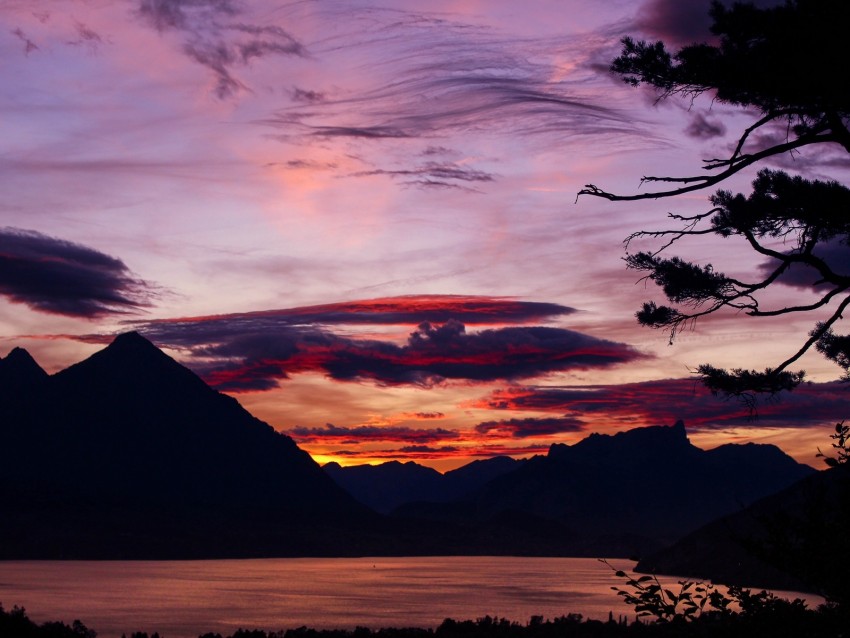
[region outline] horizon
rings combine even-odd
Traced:
[[[58,3],[35,0],[3,6],[3,51],[10,73],[2,91],[7,147],[2,163],[8,179],[0,241],[0,355],[22,346],[51,374],[83,360],[123,331],[136,330],[215,388],[236,398],[251,413],[291,437],[321,465],[416,461],[444,472],[481,458],[542,454],[554,443],[575,443],[595,430],[605,434],[683,420],[693,445],[707,450],[729,442],[773,443],[797,460],[820,469],[816,455],[850,404],[837,367],[813,351],[797,362],[810,382],[759,407],[757,420],[740,404],[713,397],[690,373],[702,362],[737,368],[774,366],[797,350],[821,313],[760,320],[727,312],[706,317],[668,346],[668,334],[639,326],[633,313],[662,293],[625,268],[623,241],[634,230],[668,228],[667,215],[706,212],[711,188],[666,201],[611,202],[575,195],[589,182],[619,193],[639,192],[642,175],[695,175],[703,157],[723,157],[753,119],[744,111],[703,98],[657,102],[653,91],[629,87],[606,71],[626,35],[681,44],[709,37],[708,1],[619,0],[602,7],[592,0],[471,3],[360,0],[317,4],[253,1]],[[696,238],[677,249],[735,276],[758,270],[764,263],[739,244]],[[810,178],[847,180],[847,166],[808,149],[770,164]],[[793,280],[774,287],[770,301],[805,298],[813,291]],[[755,168],[722,183],[725,190],[748,191]]]
[[[536,456],[547,456],[550,452],[553,445],[574,445],[594,436],[611,437],[641,429],[654,428],[660,428],[671,430],[681,428],[687,441],[696,448],[706,451],[732,443],[727,441],[714,446],[705,448],[691,441],[691,434],[686,423],[680,419],[671,424],[662,423],[637,425],[631,428],[608,432],[590,427],[582,430],[580,438],[572,441],[563,441],[552,444],[544,450],[537,451],[533,454],[527,455],[507,454],[503,455],[475,457],[469,460],[456,464],[437,466],[408,459],[382,459],[364,463],[355,461],[350,463],[345,459],[322,462],[311,455],[314,461],[322,467],[330,463],[335,463],[342,467],[359,467],[365,465],[376,466],[394,462],[403,464],[414,463],[423,467],[428,467],[443,474],[475,462],[500,457],[510,457],[516,459],[527,460]],[[143,343],[148,343],[160,352],[163,352],[136,331],[117,334],[114,339],[102,349],[104,350],[115,343],[117,339],[129,336],[141,337]],[[0,355],[0,365],[9,358],[12,352],[16,350],[24,353],[41,368],[39,363],[25,348],[15,347],[4,356]],[[70,367],[87,360],[86,359],[72,363]],[[796,459],[799,462],[812,467],[810,463]],[[54,372],[51,376],[60,373],[65,369]]]

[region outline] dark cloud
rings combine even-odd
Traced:
[[[5,227],[0,232],[0,294],[15,302],[22,303],[37,311],[79,317],[93,318],[105,315],[134,312],[148,305],[152,295],[152,286],[134,276],[121,260],[85,246],[45,235],[37,232]]]
[[[511,298],[455,295],[408,295],[292,308],[208,316],[160,320],[138,324],[138,328],[155,337],[160,329],[172,335],[185,327],[190,341],[192,334],[205,334],[214,340],[220,329],[227,336],[233,328],[253,333],[272,332],[281,326],[306,325],[362,324],[393,325],[397,324],[418,325],[424,321],[443,323],[453,319],[470,325],[507,324],[523,324],[543,321],[574,313],[575,309],[554,303],[518,301]]]
[[[224,16],[234,16],[237,12],[236,6],[233,0],[139,0],[138,13],[159,31],[165,31],[169,29],[187,30],[193,28],[199,22],[211,22],[216,18]]]
[[[605,73],[614,54],[611,33],[595,33],[545,38],[504,36],[497,31],[426,12],[331,1],[311,4],[311,14],[317,21],[357,27],[342,28],[315,40],[310,49],[311,60],[361,58],[365,52],[377,62],[367,68],[371,84],[358,91],[333,85],[292,90],[290,103],[256,122],[282,131],[272,137],[290,145],[335,143],[341,155],[350,154],[351,147],[381,154],[379,161],[369,164],[378,170],[360,175],[381,174],[399,180],[402,185],[426,189],[458,189],[471,192],[485,189],[498,177],[490,172],[447,165],[422,166],[419,159],[444,150],[435,145],[456,137],[480,140],[505,135],[522,145],[559,149],[577,137],[598,141],[640,137],[642,143],[656,138],[644,130],[625,101],[616,109],[617,94],[598,92],[598,73],[588,65],[588,57],[606,40]],[[478,140],[459,154],[465,158],[491,157],[492,146],[482,147]],[[364,69],[352,67],[358,75]]]
[[[766,158],[765,163],[798,174],[804,174],[811,178],[815,178],[824,180],[835,179],[830,175],[825,174],[823,169],[850,169],[850,158],[842,147],[832,148],[828,145],[815,151],[805,147],[797,151],[774,155]],[[788,134],[786,125],[780,122],[769,126],[762,127],[749,137],[745,149],[748,153],[755,153],[779,145],[785,144],[788,140]],[[729,146],[730,155],[734,148],[734,144]]]
[[[516,418],[505,420],[480,422],[475,428],[477,433],[489,435],[508,436],[514,438],[524,438],[546,436],[567,432],[579,432],[585,429],[586,423],[575,417],[566,416],[562,417]]]
[[[300,443],[313,443],[320,442],[324,444],[355,445],[365,442],[395,442],[419,445],[449,440],[457,440],[462,437],[457,430],[435,429],[416,429],[404,427],[388,426],[367,426],[341,427],[331,424],[327,424],[321,428],[295,427],[287,433]]]
[[[425,455],[436,454],[443,455],[457,452],[461,449],[456,446],[441,446],[411,445],[401,447],[398,451],[407,455],[414,454],[420,455],[425,454]]]
[[[609,419],[620,419],[631,422],[668,423],[683,419],[692,430],[709,430],[740,426],[757,427],[815,427],[834,421],[850,409],[850,386],[840,382],[803,384],[792,392],[783,394],[773,400],[765,400],[758,406],[758,416],[755,420],[746,407],[737,403],[724,401],[713,395],[695,379],[670,379],[656,381],[606,386],[547,387],[515,387],[496,392],[480,405],[495,409],[533,411],[554,411],[574,416],[603,415]]]
[[[319,42],[310,52],[317,58],[365,48],[383,62],[372,68],[373,86],[355,94],[334,89],[314,91],[323,98],[319,101],[302,99],[306,96],[296,93],[291,107],[281,109],[261,122],[287,130],[287,139],[299,134],[310,137],[403,138],[414,140],[446,139],[454,133],[506,134],[540,140],[551,146],[576,136],[631,136],[637,134],[635,118],[588,94],[587,88],[596,74],[563,74],[563,60],[580,69],[599,37],[594,35],[592,44],[569,37],[544,39],[499,37],[493,30],[437,18],[428,13],[370,7],[366,16],[363,8],[344,3],[329,3],[313,7],[318,18],[358,24],[356,39],[348,31]],[[404,164],[418,152],[397,160]]]
[[[161,33],[173,31],[181,34],[183,38],[182,49],[186,55],[213,72],[216,79],[215,93],[221,98],[226,98],[246,88],[234,72],[234,68],[247,65],[254,59],[271,55],[302,56],[307,55],[301,43],[281,27],[274,25],[255,25],[235,20],[240,13],[239,5],[232,0],[139,0],[138,15],[148,24]]]
[[[292,100],[296,102],[314,103],[323,102],[326,98],[324,93],[317,91],[298,88],[296,87],[292,93]]]
[[[454,320],[439,326],[425,323],[411,335],[407,345],[401,347],[381,342],[351,344],[350,348],[335,351],[333,358],[325,362],[323,367],[333,378],[343,380],[370,379],[383,384],[409,384],[429,386],[447,379],[482,381],[528,378],[556,371],[609,365],[614,362],[625,362],[637,356],[627,348],[599,341],[571,331],[553,328],[506,328],[466,334],[464,325]]]
[[[319,137],[342,137],[365,138],[404,138],[411,136],[399,128],[388,126],[348,127],[332,126],[316,126],[312,128],[312,135]]]
[[[813,251],[813,255],[820,258],[837,274],[850,277],[850,245],[837,241],[819,243]],[[821,280],[819,272],[815,269],[804,264],[794,263],[777,279],[776,283],[796,288],[810,290],[818,286]],[[780,262],[777,260],[769,259],[758,266],[764,277],[776,270]]]
[[[392,449],[372,450],[342,449],[331,452],[333,456],[368,459],[417,460],[478,457],[483,458],[490,458],[498,456],[526,456],[545,453],[549,450],[549,444],[537,444],[525,446],[515,446],[494,444],[465,446],[445,445],[427,445],[415,444]]]
[[[394,178],[400,178],[405,184],[429,187],[460,187],[459,183],[484,182],[490,182],[494,179],[492,175],[483,171],[451,163],[428,162],[423,166],[411,169],[387,170],[377,170],[365,171],[349,174],[353,177],[384,175]]]
[[[711,32],[712,20],[709,15],[712,0],[647,0],[640,8],[635,27],[650,36],[670,44],[677,48],[692,43],[713,43],[715,38]],[[758,7],[767,7],[781,5],[784,0],[749,0]],[[729,6],[733,4],[732,0],[723,0],[722,4]]]
[[[299,127],[307,134],[320,137],[389,138],[419,138],[461,129],[493,130],[497,123],[510,128],[513,133],[538,134],[566,133],[570,135],[592,135],[618,132],[623,134],[634,133],[634,122],[614,110],[565,93],[560,87],[546,85],[545,80],[495,76],[474,71],[452,73],[452,68],[444,69],[430,67],[413,71],[417,77],[359,97],[340,100],[326,100],[321,108],[309,112],[279,111],[275,117],[265,119],[264,123],[289,129]],[[322,120],[338,118],[342,113],[361,120],[361,124],[344,126],[323,123]],[[512,77],[516,70],[506,68],[503,75]],[[431,99],[423,100],[422,95],[430,95]]]
[[[428,387],[446,380],[489,381],[500,379],[524,379],[561,371],[605,367],[638,359],[640,355],[628,346],[593,338],[570,330],[542,327],[512,327],[467,333],[462,323],[451,320],[441,326],[425,322],[412,334],[405,345],[371,339],[355,339],[339,336],[318,327],[293,327],[280,329],[274,334],[234,334],[212,345],[185,342],[185,332],[180,340],[170,340],[160,326],[155,338],[160,344],[174,347],[185,346],[201,363],[194,366],[212,386],[233,391],[268,389],[277,380],[299,372],[321,371],[336,380],[347,381],[369,380],[382,385],[414,385]]]
[[[712,39],[712,35],[710,31],[711,23],[709,12],[712,0],[649,0],[642,5],[638,15],[637,28],[651,36],[665,41],[676,46],[680,46],[694,42],[706,42]]]
[[[76,39],[68,42],[69,45],[76,46],[84,46],[88,48],[91,53],[96,53],[105,42],[104,38],[85,24],[75,21]]]
[[[708,139],[716,137],[720,137],[726,134],[726,127],[722,122],[710,120],[700,113],[696,113],[688,126],[684,132],[691,137],[699,139]]]
[[[528,378],[558,371],[605,367],[634,360],[642,356],[627,345],[593,338],[567,329],[536,326],[517,326],[467,332],[464,319],[473,324],[521,323],[571,312],[569,308],[552,304],[525,302],[486,297],[424,296],[372,300],[285,310],[134,323],[134,327],[160,345],[185,350],[191,357],[190,364],[214,387],[231,390],[264,390],[295,373],[320,371],[337,380],[354,381],[367,380],[386,385],[409,384],[427,387],[448,379],[475,381]],[[422,321],[404,344],[365,337],[356,338],[331,331],[330,326],[337,324],[405,325],[415,320]]]
[[[23,31],[22,29],[18,27],[12,30],[11,33],[16,37],[23,42],[24,46],[24,52],[27,56],[34,51],[38,50],[39,48]]]

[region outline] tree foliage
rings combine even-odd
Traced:
[[[836,424],[834,432],[830,436],[833,440],[831,446],[835,452],[835,456],[829,456],[818,449],[817,457],[823,458],[825,463],[830,467],[842,467],[846,468],[850,467],[850,427],[843,421]]]
[[[809,180],[777,170],[762,169],[756,176],[749,195],[719,189],[710,199],[710,210],[691,216],[668,214],[676,228],[635,232],[626,239],[627,265],[658,285],[672,306],[646,302],[636,316],[642,325],[668,330],[671,342],[682,328],[691,327],[698,319],[725,308],[760,318],[819,311],[827,318],[814,324],[799,350],[775,366],[759,371],[742,369],[724,370],[705,363],[696,369],[712,392],[740,397],[752,406],[758,393],[774,393],[797,386],[805,373],[787,369],[813,346],[846,371],[850,370],[850,337],[835,334],[833,328],[850,302],[850,272],[846,256],[836,264],[836,250],[850,250],[850,189],[835,181]],[[708,92],[714,100],[758,112],[757,120],[742,132],[730,157],[703,161],[708,174],[683,177],[644,177],[643,182],[661,182],[676,185],[673,189],[618,196],[589,184],[579,193],[616,201],[668,197],[712,186],[751,165],[814,143],[850,154],[850,85],[835,75],[836,63],[845,59],[842,4],[837,0],[789,0],[771,9],[736,2],[730,9],[714,1],[711,12],[717,44],[691,44],[672,54],[662,42],[651,43],[625,38],[621,55],[612,63],[612,71],[633,87],[643,84],[656,88],[659,101],[676,96],[693,99]],[[666,253],[679,240],[707,235],[737,239],[763,259],[763,264],[748,280],[730,276],[707,264],[698,264]],[[767,291],[778,283],[793,283],[811,292],[807,301],[770,306]],[[657,238],[664,243],[654,251],[628,252],[629,244],[638,239]],[[808,281],[800,285],[800,277],[808,275]]]
[[[807,605],[803,599],[786,600],[764,590],[755,593],[751,590],[737,586],[719,588],[710,583],[688,580],[678,581],[678,587],[664,586],[655,575],[636,576],[615,568],[603,558],[599,560],[615,572],[615,576],[623,580],[625,586],[614,586],[610,587],[635,611],[638,618],[646,618],[658,623],[686,623],[710,617],[729,619],[740,616],[754,618],[792,613],[798,615],[807,611]]]

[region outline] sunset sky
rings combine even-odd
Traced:
[[[810,465],[835,422],[850,416],[850,389],[836,381],[840,370],[814,352],[801,360],[810,383],[762,408],[754,422],[740,404],[711,397],[690,374],[701,363],[763,369],[796,352],[818,316],[759,319],[722,312],[669,342],[666,334],[638,326],[633,315],[643,301],[663,297],[625,268],[623,240],[635,230],[670,228],[666,214],[705,212],[711,190],[671,199],[616,203],[575,195],[588,182],[621,193],[638,192],[641,176],[699,174],[701,158],[725,157],[755,115],[704,99],[656,103],[653,91],[628,87],[606,71],[625,34],[680,43],[709,38],[708,1],[650,0],[419,0],[5,0],[0,2],[1,97],[0,356],[22,345],[51,373],[87,357],[121,332],[135,329],[280,431],[288,433],[320,462],[358,463],[409,459],[445,470],[481,457],[544,453],[553,442],[573,442],[589,434],[684,420],[692,441],[705,448],[732,441],[773,442]],[[708,238],[683,243],[670,253],[710,262],[726,274],[748,277],[762,264],[740,241]],[[848,162],[816,147],[772,164],[807,176],[848,181]],[[812,296],[805,287],[785,285],[770,292],[775,303]],[[754,169],[723,185],[747,193]]]

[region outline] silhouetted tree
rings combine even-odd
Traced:
[[[850,268],[840,268],[850,260],[850,189],[834,181],[807,180],[774,170],[760,170],[749,196],[719,189],[710,199],[712,209],[693,216],[670,214],[678,229],[636,232],[626,239],[628,265],[659,285],[673,306],[647,302],[637,314],[640,324],[669,331],[671,342],[679,330],[725,307],[759,318],[829,309],[831,313],[825,320],[815,323],[799,350],[774,367],[761,371],[742,369],[724,370],[705,363],[696,369],[712,392],[741,398],[752,407],[757,394],[792,389],[802,381],[804,372],[788,370],[812,346],[844,369],[846,379],[850,370],[850,336],[836,335],[832,329],[850,303]],[[622,52],[610,68],[628,84],[654,86],[661,101],[675,96],[691,99],[706,93],[717,101],[759,112],[756,121],[742,132],[730,157],[704,161],[705,175],[678,177],[643,177],[644,182],[674,184],[670,189],[618,196],[590,184],[578,193],[618,201],[669,197],[712,186],[758,162],[811,145],[825,145],[850,154],[850,85],[835,73],[842,60],[846,60],[843,6],[841,0],[789,0],[772,9],[737,3],[729,9],[714,1],[711,12],[717,44],[691,44],[672,54],[664,44],[624,39]],[[684,238],[706,235],[740,238],[767,263],[747,281],[729,276],[713,268],[663,253]],[[765,294],[773,285],[791,276],[810,275],[807,283],[815,296],[808,302],[770,305]],[[658,250],[628,253],[629,243],[636,238],[656,238],[664,241]]]

